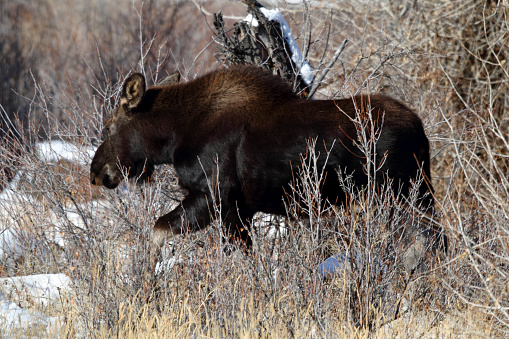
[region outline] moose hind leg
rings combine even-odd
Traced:
[[[240,208],[236,209],[231,209],[223,220],[224,228],[229,238],[230,243],[233,243],[239,239],[246,249],[250,249],[252,245],[252,239],[249,230],[248,222],[250,222],[254,214],[254,212],[244,208]]]

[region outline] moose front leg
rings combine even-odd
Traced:
[[[210,214],[207,201],[210,201],[205,193],[201,192],[190,193],[181,203],[178,207],[169,213],[159,218],[154,225],[153,242],[158,250],[163,247],[165,242],[170,234],[181,234],[187,231],[193,232],[205,227],[210,223]]]

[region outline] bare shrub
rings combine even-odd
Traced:
[[[464,112],[474,116],[468,121],[474,123],[474,128],[462,139],[452,139],[454,155],[453,171],[454,177],[461,178],[460,184],[451,187],[444,202],[444,209],[448,211],[448,217],[444,220],[455,240],[451,255],[452,261],[447,270],[446,286],[458,300],[458,307],[472,309],[482,312],[497,325],[491,330],[498,335],[506,335],[509,322],[509,309],[506,301],[508,297],[506,288],[508,281],[508,247],[507,181],[506,168],[507,140],[504,125],[497,116],[498,107],[493,100],[469,104],[460,99],[466,106]],[[447,120],[451,135],[458,135],[451,120]],[[492,99],[492,89],[487,89]],[[469,100],[479,100],[475,96]]]
[[[2,258],[1,275],[63,272],[72,277],[74,298],[67,305],[64,330],[79,336],[205,336],[364,337],[399,333],[406,336],[445,334],[507,336],[509,319],[508,273],[507,120],[507,1],[379,1],[357,4],[342,0],[327,8],[292,7],[284,13],[313,67],[322,70],[345,38],[351,41],[318,90],[318,97],[349,96],[357,92],[384,92],[411,104],[421,115],[433,147],[433,181],[440,218],[434,221],[445,228],[450,241],[448,256],[425,264],[407,259],[428,221],[421,215],[409,214],[389,192],[371,182],[361,193],[353,188],[346,173],[338,173],[350,198],[343,208],[332,207],[319,196],[321,168],[312,167],[317,157],[327,156],[304,150],[302,161],[286,197],[289,220],[282,228],[281,220],[273,218],[269,226],[246,225],[253,233],[254,249],[249,255],[237,250],[226,256],[219,219],[206,231],[173,238],[160,273],[150,272],[150,231],[156,217],[168,211],[182,197],[170,167],[160,168],[149,186],[124,185],[115,192],[93,191],[88,185],[90,155],[88,151],[100,137],[103,121],[117,102],[119,85],[130,70],[143,70],[153,84],[177,67],[190,77],[211,65],[213,51],[204,48],[211,40],[203,37],[207,28],[194,29],[203,18],[192,4],[169,5],[163,1],[125,2],[94,1],[72,7],[71,1],[11,2],[3,4],[1,26],[2,74],[6,74],[1,96],[2,114],[21,132],[5,136],[0,147],[3,180],[13,178],[18,191],[0,199],[0,225],[22,234],[21,254]],[[35,142],[43,138],[64,140],[74,145],[75,162],[41,157]],[[336,255],[344,264],[340,273],[325,280],[317,273],[323,260]],[[211,178],[211,188],[220,194],[220,178]],[[374,175],[375,168],[368,163],[366,168]],[[370,152],[369,135],[364,150]],[[211,205],[212,215],[220,205]]]

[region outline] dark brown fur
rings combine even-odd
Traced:
[[[324,166],[326,149],[331,151],[326,165],[327,177],[322,190],[323,197],[336,204],[342,203],[346,197],[339,184],[337,171],[340,167],[347,174],[353,173],[356,186],[364,185],[368,182],[362,166],[367,160],[354,144],[357,139],[357,130],[351,120],[359,114],[369,120],[369,107],[375,127],[381,128],[381,134],[376,146],[378,162],[386,155],[385,161],[377,173],[377,182],[383,182],[387,175],[394,180],[395,191],[401,186],[402,195],[407,195],[410,184],[421,167],[425,179],[430,177],[429,145],[420,118],[402,103],[382,95],[375,95],[337,100],[304,100],[295,95],[287,84],[280,79],[255,67],[239,66],[213,72],[189,82],[158,86],[145,90],[145,81],[139,73],[126,80],[122,93],[121,103],[106,126],[105,141],[99,146],[91,166],[91,182],[114,189],[121,179],[118,163],[129,169],[129,176],[150,175],[155,164],[174,164],[181,186],[190,192],[179,207],[158,219],[155,225],[155,239],[160,245],[168,232],[194,231],[207,226],[211,220],[209,204],[212,200],[206,178],[214,178],[214,171],[219,170],[221,214],[230,235],[240,237],[249,244],[249,237],[242,225],[258,211],[285,215],[283,195],[292,179],[292,166],[300,164],[300,156],[306,152],[306,144],[310,138],[316,138],[316,152],[320,154],[318,166]],[[429,211],[433,205],[433,188],[427,179],[420,188],[422,210]]]

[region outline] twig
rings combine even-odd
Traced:
[[[204,14],[208,16],[213,16],[214,14],[203,8],[201,4],[199,4],[196,0],[192,0],[193,4]],[[223,18],[235,20],[240,20],[244,19],[244,17],[238,16],[223,16]]]
[[[308,96],[308,99],[311,99],[315,93],[318,87],[321,83],[339,57],[342,53],[346,46],[349,40],[345,39],[342,44],[335,53],[333,57],[328,64],[316,81],[313,81],[313,85],[311,90]]]

